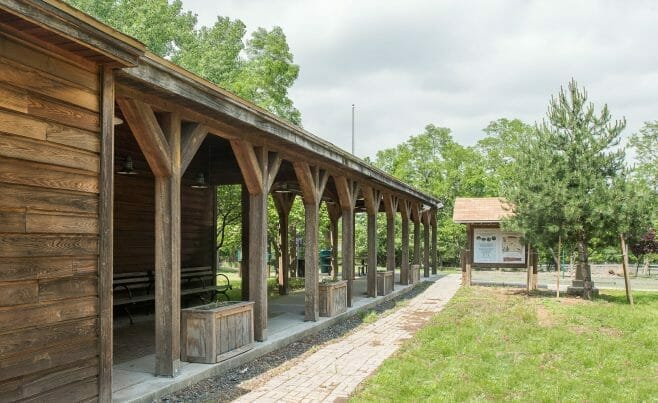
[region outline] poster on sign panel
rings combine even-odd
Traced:
[[[519,233],[503,231],[496,228],[475,228],[473,234],[473,263],[500,264],[525,264],[525,246],[523,236]]]

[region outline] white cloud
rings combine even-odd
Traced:
[[[644,121],[658,119],[658,57],[654,42],[658,35],[658,4],[651,1],[503,1],[364,0],[360,1],[246,0],[213,1],[184,0],[184,6],[197,13],[201,24],[211,24],[217,14],[242,19],[250,31],[258,27],[282,26],[296,61],[301,67],[300,77],[291,91],[291,97],[301,111],[305,128],[343,148],[350,150],[351,104],[356,103],[357,155],[372,156],[380,149],[391,147],[420,132],[430,123],[451,128],[456,139],[463,144],[473,144],[483,136],[482,130],[490,121],[500,117],[517,117],[531,123],[544,117],[550,96],[573,77],[588,89],[591,99],[598,107],[607,102],[615,118],[626,117],[628,121],[627,135],[637,130]]]

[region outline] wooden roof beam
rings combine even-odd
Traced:
[[[329,177],[328,173],[316,166],[311,166],[304,162],[293,162],[293,167],[298,180],[304,201],[305,204],[314,204],[319,205],[323,193]]]
[[[348,210],[350,211],[354,209],[356,202],[357,195],[359,190],[359,186],[357,182],[344,176],[335,176],[334,179],[338,195],[339,202],[343,210]]]
[[[375,215],[379,212],[379,208],[381,203],[381,192],[373,187],[368,186],[364,186],[362,191],[364,198],[366,210],[367,214],[371,215]]]
[[[383,201],[386,213],[388,218],[392,218],[394,219],[398,209],[399,200],[397,196],[389,193],[383,193]]]
[[[150,106],[139,100],[127,98],[117,98],[117,102],[153,173],[157,177],[167,177],[172,175],[172,166],[169,145],[154,113]]]
[[[182,133],[181,160],[181,174],[183,174],[187,169],[207,135],[209,130],[204,124],[194,123],[186,126]]]

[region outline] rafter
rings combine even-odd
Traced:
[[[172,175],[171,159],[169,145],[153,111],[151,107],[145,103],[136,99],[122,98],[117,98],[117,102],[129,126],[153,173],[157,177],[167,177]]]

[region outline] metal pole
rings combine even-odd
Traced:
[[[355,106],[356,105],[352,104],[352,136],[351,141],[352,139],[351,147],[352,145],[351,149],[353,156],[355,153],[355,134],[354,136],[355,131],[354,128],[355,128],[354,124],[355,112]]]

